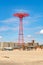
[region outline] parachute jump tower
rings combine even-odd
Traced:
[[[15,16],[19,18],[20,19],[19,26],[19,32],[18,39],[18,43],[19,47],[21,44],[23,49],[24,49],[24,39],[23,28],[23,22],[22,21],[24,17],[29,16],[29,14],[25,13],[16,13],[12,15]]]

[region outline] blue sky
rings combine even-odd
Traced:
[[[13,16],[14,13],[21,12],[25,12],[29,14],[31,16],[27,17],[26,16],[23,20],[23,23],[24,27],[23,25],[24,31],[24,41],[27,42],[31,41],[33,39],[37,41],[38,42],[43,43],[43,0],[0,0],[0,41],[16,41],[14,42],[18,41],[18,36],[19,22],[19,18]]]

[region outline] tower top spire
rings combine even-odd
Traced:
[[[17,14],[12,14],[15,16],[21,18],[28,16],[30,15],[26,13],[15,13]]]

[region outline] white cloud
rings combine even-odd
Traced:
[[[37,34],[43,34],[43,29],[42,29],[38,32],[35,33]]]
[[[24,28],[24,30],[36,31],[40,30],[41,29],[43,29],[43,26],[37,26],[35,27],[31,27],[27,28],[29,27]],[[36,33],[37,33],[38,32],[36,32]]]
[[[15,31],[19,30],[19,26],[13,27],[6,26],[2,26],[1,28],[0,26],[0,33],[2,31],[6,31],[10,30],[14,31],[15,29]],[[43,28],[42,26],[38,26],[39,27],[30,28],[26,28],[28,27],[25,28],[24,26],[24,30],[40,30],[42,28]],[[31,37],[31,35],[27,35],[27,37]],[[43,30],[41,30],[40,33],[42,33]],[[24,25],[27,23],[28,24],[26,21]],[[36,33],[37,33],[37,32],[36,31]],[[38,31],[38,33],[39,33],[39,32]]]
[[[15,31],[19,29],[19,27],[9,27],[3,26],[1,27],[0,28],[0,32],[7,31],[9,30],[14,31],[15,29]]]
[[[31,40],[35,38],[31,35],[27,35],[27,38],[30,38]]]
[[[15,31],[13,30],[18,30],[20,28],[18,27],[14,27],[16,28],[12,27],[11,27],[8,29]]]
[[[16,24],[14,23],[19,24],[19,20],[20,22],[19,18],[15,17],[11,18],[9,18],[5,20],[0,21],[1,22],[9,24],[13,23]],[[23,26],[25,24],[29,24],[28,20],[27,19],[23,19]]]
[[[40,29],[40,34],[43,34],[43,28],[41,31]]]
[[[31,40],[35,40],[35,38],[31,35],[26,35],[28,36],[24,37],[25,42],[31,42]]]
[[[19,21],[19,19],[14,17],[13,18],[9,18],[5,20],[0,21],[0,22],[4,22],[8,23],[15,22],[15,23]]]
[[[0,36],[0,40],[1,39],[4,37]]]
[[[43,16],[40,14],[35,14],[32,16],[31,14],[28,18],[28,21],[31,23],[39,21],[41,17],[42,19]]]
[[[0,31],[4,31],[8,30],[8,27],[4,26],[2,27],[0,27]]]
[[[27,35],[28,39],[29,38],[33,37],[31,35]]]
[[[23,9],[14,9],[15,12],[31,12],[27,10],[22,8]]]
[[[11,18],[9,18],[5,20],[0,21],[1,22],[10,23],[14,23],[12,22],[17,23],[20,21],[19,18],[15,17]],[[28,21],[24,19],[23,20],[23,24],[26,24],[24,23],[28,24]]]

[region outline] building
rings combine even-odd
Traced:
[[[36,44],[34,40],[32,40],[32,42],[27,43],[27,49],[30,49],[28,50],[32,49],[36,49],[37,46],[38,48],[39,44],[37,42]]]
[[[0,42],[0,50],[11,50],[15,49],[22,48],[22,46],[18,46],[18,43],[12,42]],[[25,49],[29,49],[27,50],[33,49],[39,46],[39,44],[37,42],[36,44],[34,40],[31,41],[33,42],[25,43],[24,42]]]

